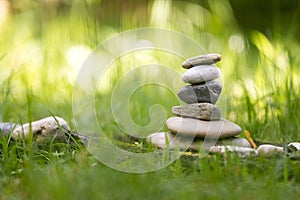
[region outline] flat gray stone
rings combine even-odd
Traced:
[[[219,120],[221,117],[221,111],[219,107],[215,105],[208,103],[194,103],[196,104],[191,104],[179,106],[176,106],[172,107],[172,113],[178,116],[192,118],[200,119],[205,120]]]
[[[186,59],[182,64],[182,67],[188,69],[194,66],[199,65],[207,65],[216,63],[220,61],[221,59],[221,55],[217,54],[209,53],[211,54],[207,54],[194,57]]]
[[[170,132],[175,134],[178,133],[188,136],[195,136],[199,138],[227,138],[235,136],[241,133],[242,130],[241,127],[229,121],[222,118],[218,121],[207,121],[188,118],[176,117],[171,117],[166,121],[166,125]]]
[[[200,65],[189,69],[183,74],[182,78],[184,82],[192,84],[197,84],[210,81],[216,79],[220,76],[220,70],[218,67],[210,65]]]
[[[177,94],[180,99],[185,102],[189,104],[196,103],[210,103],[215,104],[217,101],[222,90],[222,85],[220,82],[216,81],[211,81],[196,85],[189,85],[185,86],[179,90],[178,94]]]
[[[168,140],[169,145],[169,149],[174,150],[176,149],[185,150],[188,145],[188,149],[196,151],[198,151],[200,148],[208,146],[210,148],[206,150],[208,150],[213,146],[218,146],[227,145],[239,147],[251,148],[251,146],[248,141],[244,138],[234,138],[236,137],[225,139],[219,140],[214,144],[215,143],[210,144],[210,141],[205,141],[209,144],[204,146],[204,140],[198,139],[196,139],[191,142],[189,141],[191,140],[186,137],[185,137],[178,135],[176,136],[170,133],[162,132],[158,132],[160,133],[153,133],[149,135],[146,139],[146,140],[159,148],[164,149],[168,146],[166,140]]]

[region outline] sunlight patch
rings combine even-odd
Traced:
[[[66,55],[65,55],[67,62],[71,68],[70,70],[69,68],[67,75],[68,79],[70,82],[74,82],[81,66],[82,66],[84,62],[92,51],[91,49],[84,45],[73,45],[75,46],[71,46],[66,52]]]
[[[242,37],[238,35],[232,35],[229,39],[228,44],[230,49],[238,53],[241,53],[244,49],[244,41]]]

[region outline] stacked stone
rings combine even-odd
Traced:
[[[220,70],[217,66],[213,65],[221,60],[221,56],[217,54],[207,54],[187,59],[183,62],[182,67],[188,70],[182,76],[183,81],[189,84],[179,90],[178,97],[183,101],[187,103],[187,105],[175,106],[172,109],[172,113],[177,117],[172,117],[167,120],[166,123],[169,133],[156,133],[149,135],[147,139],[153,144],[161,148],[164,148],[166,143],[166,137],[168,137],[170,148],[182,147],[186,136],[191,136],[196,138],[190,147],[192,149],[198,150],[204,138],[210,138],[214,140],[218,139],[218,144],[222,144],[246,147],[252,147],[247,140],[243,138],[236,138],[242,131],[241,127],[221,117],[221,110],[216,104],[222,90],[222,84],[216,80],[220,75]],[[177,138],[173,136],[177,134]]]

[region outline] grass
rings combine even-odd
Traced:
[[[245,199],[253,199],[253,193],[259,194],[256,199],[276,198],[277,199],[287,197],[291,198],[299,194],[298,185],[300,168],[298,163],[284,157],[279,157],[270,159],[260,158],[251,159],[247,160],[239,159],[235,156],[230,155],[226,158],[215,155],[199,159],[188,156],[184,156],[173,164],[162,170],[145,174],[128,174],[116,171],[103,165],[92,157],[83,149],[69,149],[64,147],[61,152],[36,151],[34,157],[30,159],[25,157],[18,161],[17,157],[11,157],[6,164],[6,168],[1,168],[5,176],[1,180],[2,184],[1,193],[4,197],[10,198],[39,199],[41,198],[46,199],[99,199],[151,199],[155,198],[170,199],[177,199],[181,198],[192,199],[204,198],[215,199],[239,198],[241,196]],[[15,151],[10,149],[10,154],[15,156]]]
[[[2,22],[0,32],[0,121],[24,123],[53,115],[62,116],[75,131],[72,109],[72,95],[74,83],[79,69],[85,56],[101,42],[119,32],[139,27],[152,26],[171,29],[184,33],[202,45],[209,52],[222,53],[223,59],[218,65],[221,69],[224,88],[218,103],[222,110],[224,117],[240,125],[244,130],[248,130],[255,140],[285,144],[292,141],[299,141],[299,126],[298,111],[300,107],[299,67],[300,63],[297,18],[300,12],[294,13],[288,27],[292,27],[286,36],[280,31],[281,25],[274,17],[268,33],[255,30],[241,31],[228,1],[209,1],[204,4],[179,1],[150,1],[143,7],[145,14],[136,12],[128,13],[122,10],[119,17],[123,19],[107,18],[97,11],[98,1],[77,1],[50,6],[42,3],[30,3],[26,1],[14,1],[15,12]],[[84,146],[56,143],[41,146],[24,142],[12,142],[9,137],[0,137],[0,199],[241,199],[273,199],[294,198],[299,196],[300,168],[299,161],[291,159],[284,155],[268,158],[262,157],[241,159],[234,155],[221,156],[213,154],[203,158],[186,154],[167,167],[157,171],[143,174],[130,174],[117,171],[104,165],[87,152]],[[184,58],[158,50],[156,51],[143,51],[125,55],[114,63],[99,86],[104,92],[97,91],[95,95],[99,128],[120,147],[136,152],[154,151],[143,139],[134,140],[126,135],[113,116],[110,105],[113,88],[128,71],[142,64],[163,63],[181,74],[185,71],[179,67]],[[129,101],[128,108],[133,122],[141,126],[149,124],[151,119],[149,110],[153,104],[160,104],[164,110],[155,111],[171,116],[170,108],[180,103],[173,92],[167,88],[154,85],[147,85],[136,90]],[[134,9],[135,4],[129,2],[128,9]],[[108,8],[111,4],[103,2],[103,9]],[[81,113],[88,118],[89,113]],[[163,126],[158,129],[167,130]],[[272,8],[279,9],[275,4]],[[156,76],[162,79],[166,76]],[[281,12],[275,9],[274,13]]]

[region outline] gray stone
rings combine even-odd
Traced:
[[[13,135],[14,130],[21,126],[22,125],[13,123],[5,122],[0,122],[0,137],[4,135],[4,136],[8,136],[11,134],[12,134],[12,138],[19,139],[21,139],[22,136],[18,137],[15,136],[17,135]],[[72,143],[75,141],[71,140],[70,141],[70,136],[77,140],[78,138],[83,144],[87,144],[88,142],[89,137],[88,136],[77,132],[71,131],[69,130],[67,126],[65,126],[67,134],[64,142]],[[52,141],[53,137],[51,137],[51,132],[43,135],[41,135],[39,134],[43,132],[37,131],[35,131],[33,137],[34,141],[37,142],[45,141],[45,139],[52,139],[49,141]],[[28,131],[28,127],[25,123],[24,126],[25,127],[24,132],[27,131]],[[29,134],[25,133],[24,136],[25,136]],[[56,117],[59,120],[57,121],[61,121],[60,119]],[[61,136],[63,135],[61,134],[60,134]],[[54,135],[53,135],[54,137],[56,136]],[[22,130],[17,130],[20,131]]]
[[[221,111],[219,107],[215,105],[208,103],[194,103],[196,104],[191,104],[179,106],[176,106],[172,107],[172,113],[178,116],[200,119],[205,120],[219,120],[221,117]]]
[[[201,84],[195,85],[189,85],[185,86],[179,90],[178,95],[179,98],[183,101],[189,104],[196,103],[210,103],[215,104],[217,101],[220,94],[222,90],[222,85],[220,82],[216,81],[209,81],[211,82],[206,82]]]
[[[251,156],[257,156],[257,151],[255,149],[246,147],[228,146],[212,146],[210,149],[210,153],[219,153],[223,155],[226,155],[227,151],[229,153],[234,153],[239,156],[239,157],[244,158]]]
[[[264,145],[260,145],[257,149],[259,155],[267,156],[271,156],[279,153],[283,153],[284,151],[283,147],[276,146],[268,144],[262,144]]]
[[[217,121],[207,121],[188,118],[176,117],[171,117],[166,121],[166,125],[170,132],[173,133],[179,133],[183,135],[190,136],[195,136],[199,138],[227,138],[235,136],[241,133],[242,130],[241,127],[227,120],[221,118],[221,120]]]
[[[221,59],[221,55],[217,54],[209,53],[211,54],[207,54],[194,57],[186,59],[182,64],[182,67],[188,69],[194,66],[199,65],[207,65],[216,63],[220,61]]]
[[[13,132],[14,129],[20,126],[19,124],[10,123],[6,122],[3,123],[2,121],[0,124],[0,134],[7,135],[8,135],[12,132]]]
[[[184,82],[192,84],[198,84],[203,82],[207,82],[218,78],[220,75],[220,71],[218,67],[209,65],[199,65],[201,66],[196,66],[188,70],[183,74],[182,78]]]
[[[293,147],[297,149],[297,151],[300,151],[300,143],[298,142],[291,142],[293,143],[289,143],[288,146],[289,147],[293,146]]]
[[[66,139],[66,131],[70,130],[69,126],[65,120],[59,117],[48,117],[38,121],[32,122],[31,125],[32,134],[35,140],[36,141],[40,141],[42,140],[53,139],[54,136],[56,141],[65,141]],[[30,124],[28,123],[23,125],[16,128],[15,129],[12,133],[12,138],[16,140],[21,139],[29,140],[30,128]]]
[[[191,141],[193,138],[184,137],[180,136],[176,136],[172,134],[164,132],[160,132],[158,133],[153,133],[148,136],[147,136],[146,140],[156,146],[162,149],[165,149],[167,146],[167,139],[168,141],[169,149],[173,150],[175,149],[186,150],[187,148],[195,150],[199,150],[200,145],[199,142]]]
[[[234,138],[223,139],[218,141],[218,143],[219,143],[226,146],[234,146],[243,147],[252,148],[251,144],[249,142],[246,138],[242,138],[232,137]]]
[[[178,135],[176,136],[173,134],[168,133],[164,132],[160,132],[158,133],[154,133],[147,136],[147,141],[158,147],[158,148],[165,149],[167,145],[166,144],[166,139],[168,139],[169,147],[169,149],[174,150],[176,149],[185,150],[188,145],[188,149],[195,151],[201,150],[199,149],[203,147],[205,150],[208,145],[208,150],[213,146],[224,146],[222,145],[231,146],[242,147],[251,148],[251,145],[247,141],[241,140],[245,138],[230,138],[216,141],[212,141],[206,140],[206,144],[204,144],[204,140],[200,139],[196,139],[191,142],[191,139]]]

